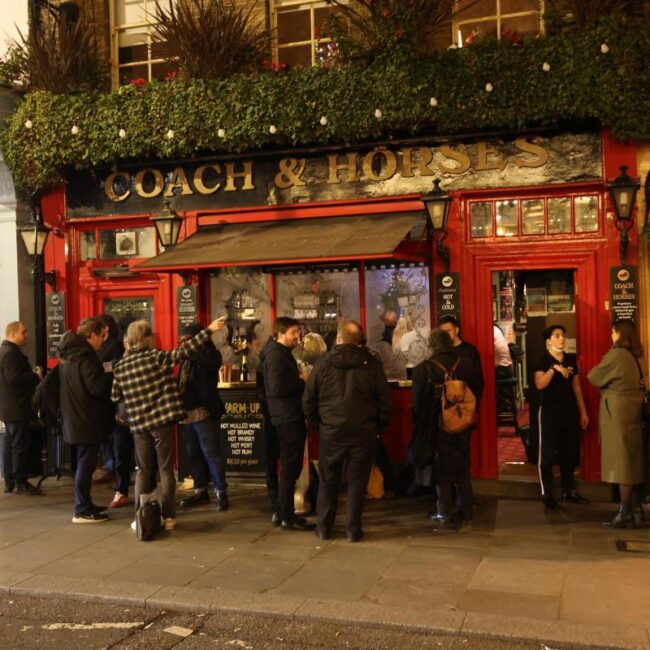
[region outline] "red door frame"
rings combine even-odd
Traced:
[[[604,309],[608,288],[606,239],[557,242],[552,247],[544,246],[532,252],[530,244],[517,243],[465,248],[463,258],[463,285],[467,288],[461,297],[463,320],[463,337],[476,344],[484,363],[485,390],[479,417],[478,434],[474,435],[472,453],[472,475],[487,478],[497,478],[498,472],[496,421],[496,392],[495,379],[489,361],[494,358],[494,345],[492,327],[492,298],[491,279],[493,271],[522,270],[570,269],[575,271],[576,308],[578,351],[578,365],[585,371],[597,364],[602,354],[602,333],[609,330],[609,315]],[[581,476],[588,480],[600,480],[600,464],[597,428],[598,394],[587,383],[583,371],[582,386],[591,424],[583,435]]]

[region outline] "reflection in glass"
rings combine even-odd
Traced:
[[[496,210],[497,236],[509,237],[518,235],[518,200],[508,200],[506,201],[496,201]]]
[[[598,201],[596,196],[583,196],[574,198],[575,224],[575,232],[593,232],[598,230]]]
[[[544,234],[545,230],[544,225],[544,203],[543,199],[535,199],[533,200],[526,200],[522,201],[522,232],[524,235],[537,234]]]
[[[240,371],[245,353],[249,380],[254,380],[259,362],[259,353],[270,336],[271,324],[270,275],[257,269],[248,269],[244,267],[236,267],[231,269],[223,269],[211,276],[210,285],[210,302],[212,309],[211,318],[227,315],[227,327],[213,335],[213,341],[222,355],[222,362],[226,368],[223,377],[240,378]]]
[[[140,228],[107,230],[99,230],[100,248],[100,259],[112,259],[142,257],[153,257],[156,253],[156,241],[155,228],[151,227]]]
[[[477,202],[471,204],[471,234],[472,238],[490,237],[493,235],[492,212],[492,202]]]
[[[411,368],[430,356],[428,340],[431,324],[429,305],[429,276],[427,267],[412,265],[407,266],[381,265],[377,268],[366,269],[366,305],[368,346],[378,353],[388,379],[398,380],[407,378],[407,368]]]
[[[94,230],[92,231],[85,231],[80,233],[80,255],[81,261],[93,260],[96,259],[96,234]]]
[[[549,234],[567,233],[571,232],[571,212],[570,199],[568,198],[548,198],[548,230]]]
[[[149,296],[142,296],[138,297],[128,297],[108,298],[104,300],[104,313],[110,314],[116,321],[121,330],[125,330],[129,323],[138,320],[146,320],[154,327],[154,304],[153,297]]]

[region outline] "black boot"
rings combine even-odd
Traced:
[[[225,511],[229,509],[229,502],[227,492],[224,490],[216,490],[216,511],[218,512]]]
[[[180,501],[180,507],[191,507],[205,503],[209,503],[210,499],[209,495],[206,489],[199,492],[196,492],[192,495]]]
[[[544,508],[551,510],[561,510],[560,504],[551,496],[545,496],[543,498]]]
[[[621,508],[612,520],[608,522],[603,522],[603,527],[622,529],[625,528],[635,528],[635,519],[633,513],[627,508]]]
[[[562,501],[569,502],[579,504],[588,504],[589,500],[579,495],[575,489],[573,489],[564,491],[562,497]]]

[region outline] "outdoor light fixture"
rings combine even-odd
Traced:
[[[447,236],[447,229],[449,210],[452,199],[450,195],[440,188],[440,178],[434,180],[434,189],[428,194],[422,195],[421,199],[425,206],[428,218],[436,244],[436,253],[442,259],[445,273],[449,273],[450,261],[450,251],[448,247],[443,244]]]
[[[616,216],[615,221],[615,225],[620,233],[620,257],[621,265],[626,264],[627,249],[629,241],[628,233],[634,225],[633,212],[636,198],[636,194],[640,186],[639,179],[633,179],[627,175],[627,171],[628,167],[624,165],[619,168],[621,173],[615,180],[607,184],[610,192]]]
[[[163,211],[158,215],[150,217],[156,228],[159,244],[163,249],[167,249],[175,245],[178,241],[180,230],[183,220],[171,206],[171,201],[165,198]]]

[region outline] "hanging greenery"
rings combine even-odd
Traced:
[[[226,80],[173,81],[124,86],[110,94],[55,95],[48,92],[29,92],[10,119],[1,145],[16,184],[29,190],[61,182],[66,168],[89,168],[112,165],[125,160],[185,158],[207,153],[240,153],[268,148],[358,143],[410,135],[446,135],[542,127],[566,123],[597,122],[610,128],[619,139],[650,139],[650,34],[644,21],[616,21],[595,25],[577,34],[558,34],[514,45],[506,41],[481,43],[410,62],[382,59],[327,69],[315,67],[293,72],[268,72],[252,76],[237,75]]]

